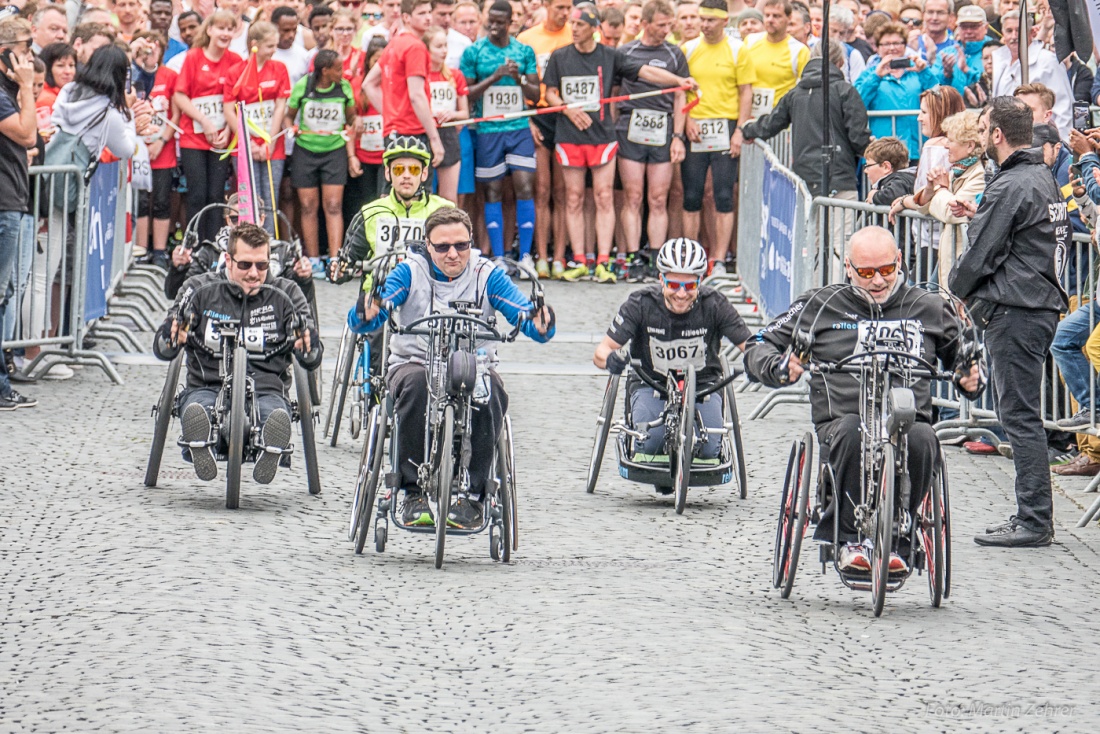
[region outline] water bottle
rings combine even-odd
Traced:
[[[476,355],[476,378],[473,398],[475,402],[483,404],[488,402],[490,391],[489,362],[489,356],[484,348],[478,348]]]

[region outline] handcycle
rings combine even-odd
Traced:
[[[722,378],[714,384],[698,389],[695,367],[689,363],[683,370],[669,370],[664,386],[655,381],[642,369],[639,360],[632,360],[628,374],[628,384],[639,380],[665,398],[665,406],[661,414],[650,423],[635,427],[631,414],[629,398],[625,402],[625,419],[619,422],[613,421],[621,375],[610,375],[605,389],[587,476],[586,491],[592,494],[597,483],[608,438],[612,432],[617,434],[616,451],[620,476],[630,481],[655,485],[660,492],[672,487],[676,514],[683,514],[689,486],[720,486],[736,478],[741,499],[747,498],[747,475],[735,392],[731,384],[736,375],[725,356],[721,356]],[[717,461],[697,458],[708,439],[707,429],[697,415],[696,401],[720,390],[723,398],[723,435]],[[636,445],[647,439],[648,429],[665,425],[665,456],[648,456],[640,453]]]
[[[285,214],[280,209],[274,212],[268,207],[261,207],[260,211],[265,217],[276,216],[278,224],[278,238],[272,238],[269,253],[269,272],[275,277],[283,277],[303,255],[303,251],[300,237]],[[181,247],[190,251],[201,244],[210,245],[224,255],[226,244],[219,239],[214,242],[204,241],[200,243],[199,228],[203,218],[209,216],[214,212],[221,211],[223,219],[239,216],[239,208],[224,202],[215,202],[204,207],[191,217],[184,229]],[[322,378],[320,367],[307,371],[308,382],[313,405],[321,405]],[[315,323],[319,323],[316,293],[311,291],[307,297]]]
[[[450,311],[429,314],[402,327],[393,322],[392,314],[383,339],[394,333],[421,336],[427,343],[426,375],[429,391],[428,419],[425,424],[425,457],[418,467],[418,487],[426,494],[435,523],[434,528],[404,525],[397,510],[402,504],[397,435],[401,429],[385,379],[385,361],[378,403],[371,408],[352,507],[348,539],[354,541],[356,554],[363,553],[374,517],[375,552],[384,552],[390,523],[404,530],[435,534],[435,567],[442,568],[447,535],[474,535],[489,529],[490,556],[494,561],[509,562],[519,540],[513,435],[510,418],[506,413],[493,454],[485,496],[486,508],[480,528],[448,527],[447,517],[453,496],[470,491],[472,410],[478,383],[491,390],[489,375],[478,368],[478,345],[494,342],[504,343],[516,340],[523,323],[522,318],[510,333],[502,334],[496,327],[496,316],[483,313],[472,302],[454,301],[448,304]],[[538,313],[544,305],[544,294],[536,278],[532,280],[533,313]],[[389,472],[382,474],[385,440],[389,439]],[[384,492],[377,493],[384,478]]]
[[[899,590],[916,569],[927,573],[931,605],[938,608],[950,592],[951,557],[950,505],[947,469],[938,446],[931,486],[914,518],[908,510],[912,491],[908,469],[908,433],[916,420],[917,406],[911,384],[914,379],[957,380],[960,375],[939,370],[936,365],[907,350],[905,343],[882,346],[874,341],[876,329],[870,327],[863,350],[832,363],[809,361],[806,371],[819,374],[851,374],[860,380],[861,475],[858,495],[853,498],[858,542],[872,541],[870,572],[840,570],[839,510],[835,477],[827,462],[821,462],[813,507],[809,507],[809,488],[813,457],[813,435],[808,432],[792,445],[785,476],[773,558],[773,584],[785,599],[790,596],[807,522],[816,524],[831,511],[833,520],[832,540],[819,547],[823,574],[831,561],[845,587],[871,592],[875,617],[882,614],[886,594]],[[889,572],[890,553],[908,547],[907,571],[893,574]],[[795,351],[808,355],[805,344]]]
[[[256,332],[241,325],[246,322],[243,318],[211,320],[210,338],[220,345],[219,374],[222,382],[211,418],[212,429],[208,440],[194,444],[176,441],[183,448],[212,448],[217,459],[227,461],[226,484],[226,508],[237,509],[239,505],[241,468],[244,461],[255,461],[264,450],[280,453],[280,464],[288,466],[293,448],[265,447],[262,443],[254,380],[247,373],[249,358],[264,360],[291,349],[301,327],[297,322],[292,333],[280,346],[264,351]],[[185,352],[183,348],[169,363],[168,372],[157,403],[152,408],[155,426],[144,482],[146,487],[155,487],[158,481],[163,452],[172,418],[178,416],[177,393]],[[291,420],[300,424],[309,494],[315,495],[321,492],[315,438],[316,409],[311,400],[307,371],[295,359],[292,364],[295,399],[290,401]],[[279,293],[289,302],[289,298],[278,289],[265,285],[262,289]]]
[[[368,413],[380,394],[383,378],[382,374],[372,374],[372,362],[376,372],[379,364],[378,356],[384,363],[386,352],[384,345],[375,356],[368,335],[354,335],[345,321],[338,352],[332,387],[324,420],[324,435],[333,447],[337,446],[340,426],[350,397],[348,415],[350,432],[353,439],[358,439]],[[375,257],[352,265],[357,271],[373,272],[375,284],[367,300],[368,307],[384,285],[386,277],[405,255],[404,245]]]

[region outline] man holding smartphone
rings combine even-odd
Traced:
[[[17,308],[18,304],[8,302],[9,285],[14,275],[14,265],[22,250],[22,258],[29,258],[34,241],[34,219],[29,212],[30,195],[27,150],[35,146],[37,138],[37,122],[33,90],[34,72],[31,49],[32,38],[30,21],[20,18],[8,18],[0,22],[0,144],[0,205],[0,325],[3,325],[6,308]],[[13,390],[6,369],[0,369],[0,411],[34,407],[38,401],[23,396]],[[2,349],[3,330],[0,326],[0,349]]]

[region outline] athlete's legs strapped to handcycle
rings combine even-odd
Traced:
[[[388,380],[393,399],[398,426],[398,449],[400,481],[402,487],[411,488],[417,484],[417,466],[424,458],[424,436],[429,394],[425,367],[419,364],[409,363],[390,369]],[[485,488],[492,462],[492,458],[508,406],[508,397],[502,380],[494,371],[490,371],[491,383],[491,395],[487,405],[474,404],[471,441],[472,456],[470,464],[471,493],[475,499],[479,499]]]
[[[201,405],[206,411],[212,423],[215,405],[219,389],[208,387],[184,388],[177,398],[177,414],[182,416],[187,405],[194,403]],[[288,403],[281,394],[270,392],[262,392],[256,395],[257,408],[261,429],[273,411],[280,408],[290,413],[290,407]],[[218,437],[218,444],[215,449],[221,453],[227,450],[227,444],[223,437]],[[183,453],[185,460],[190,460],[188,449],[184,448]],[[246,403],[246,412],[251,410]]]
[[[724,423],[722,398],[720,393],[711,393],[695,404],[702,418],[702,424],[708,428],[708,437],[699,457],[710,460],[719,456]],[[658,419],[665,406],[665,401],[653,389],[639,382],[630,387],[629,394],[633,427],[637,427]],[[648,439],[635,445],[637,451],[646,454],[665,454],[665,428],[664,423],[648,430]]]
[[[818,426],[817,431],[823,461],[831,466],[835,478],[834,495],[839,495],[840,521],[838,542],[855,542],[857,538],[853,509],[858,500],[861,474],[861,451],[860,418],[858,414],[850,414]],[[939,444],[931,424],[916,422],[908,432],[908,468],[911,486],[909,511],[915,516],[921,501],[929,489],[939,452]],[[833,510],[838,503],[834,502],[831,508],[826,511],[817,526],[814,536],[815,540],[832,541]]]

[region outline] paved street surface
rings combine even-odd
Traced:
[[[791,440],[808,428],[808,406],[786,406],[744,427],[751,489],[743,502],[727,488],[692,489],[684,516],[675,515],[670,499],[618,478],[610,447],[596,494],[586,496],[583,485],[603,378],[590,366],[591,349],[630,287],[552,284],[546,288],[559,317],[560,343],[509,345],[503,367],[516,434],[521,547],[509,567],[490,561],[487,535],[449,540],[446,566],[434,570],[432,537],[391,530],[387,552],[356,557],[345,535],[359,446],[345,431],[337,448],[319,447],[324,494],[308,497],[300,458],[270,486],[255,485],[247,465],[239,511],[224,508],[224,479],[202,484],[169,445],[158,489],[144,489],[142,479],[153,426],[148,412],[163,382],[164,365],[132,357],[119,367],[126,384],[115,388],[99,372],[84,368],[74,379],[28,387],[41,406],[0,416],[4,508],[0,532],[0,732],[73,731],[377,732],[946,731],[1096,732],[1099,709],[1094,691],[1100,651],[1092,625],[1100,580],[1100,528],[1073,528],[1092,495],[1081,494],[1086,480],[1062,480],[1056,493],[1057,539],[1048,550],[979,550],[969,536],[1012,513],[1012,462],[948,450],[955,532],[953,594],[940,610],[931,609],[923,575],[889,598],[882,619],[872,617],[870,594],[849,591],[816,564],[816,547],[806,548],[791,601],[771,588],[771,559],[780,484]],[[320,286],[324,332],[333,336],[356,291]],[[740,406],[744,417],[763,393],[747,393]]]

